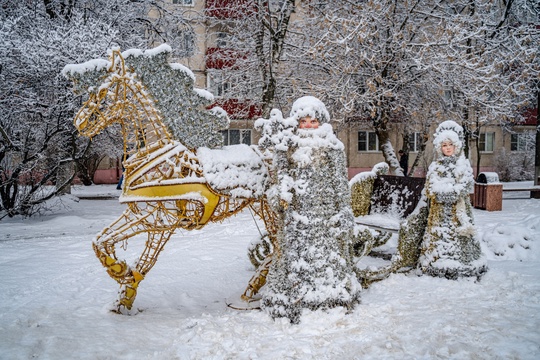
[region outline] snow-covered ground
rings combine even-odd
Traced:
[[[210,224],[201,230],[177,232],[169,242],[156,265],[141,284],[135,305],[141,311],[131,316],[116,315],[108,310],[116,297],[117,286],[97,260],[91,247],[92,237],[121,213],[124,207],[114,199],[95,200],[66,197],[64,208],[53,214],[25,220],[5,219],[0,222],[0,359],[386,359],[540,359],[540,199],[504,199],[501,212],[474,211],[478,233],[491,268],[481,282],[465,279],[455,281],[409,274],[394,275],[364,291],[361,304],[349,315],[340,309],[304,314],[300,325],[290,325],[287,320],[274,321],[262,311],[238,311],[225,306],[228,300],[238,298],[254,270],[246,254],[249,242],[258,237],[257,225],[248,211],[218,224]],[[74,194],[90,196],[119,194],[113,186],[75,187]],[[132,239],[125,256],[133,256],[144,239]],[[504,185],[530,186],[530,182]]]

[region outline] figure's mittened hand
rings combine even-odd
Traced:
[[[442,203],[453,203],[457,202],[458,198],[458,194],[454,192],[449,192],[447,193],[440,193],[436,194],[436,198],[437,202]]]

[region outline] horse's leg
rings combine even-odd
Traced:
[[[149,231],[145,249],[136,264],[134,269],[131,269],[131,277],[129,277],[129,281],[122,283],[119,292],[119,297],[116,303],[117,311],[122,313],[122,307],[130,310],[135,299],[140,281],[142,281],[146,275],[155,264],[159,254],[175,230],[165,230],[163,231]]]
[[[102,264],[107,270],[108,274],[115,280],[121,284],[126,282],[125,278],[130,272],[125,260],[119,260],[116,255],[115,245],[119,242],[125,241],[135,235],[144,231],[145,227],[140,222],[151,214],[135,214],[133,210],[139,212],[137,208],[133,208],[132,206],[128,206],[121,216],[102,231],[93,241],[93,248],[98,258]]]
[[[277,237],[277,233],[280,225],[278,216],[270,207],[270,206],[264,197],[253,204],[250,205],[250,207],[257,216],[262,220],[264,224],[273,249],[273,251],[278,251]],[[259,206],[255,206],[256,203]]]
[[[266,283],[266,278],[274,255],[279,252],[277,243],[278,219],[274,212],[270,208],[265,199],[260,199],[258,208],[250,204],[251,208],[264,223],[267,231],[268,239],[260,239],[264,242],[270,241],[267,252],[263,255],[265,256],[264,260],[260,263],[251,279],[249,280],[248,285],[241,297],[244,301],[250,301]],[[253,251],[258,251],[257,246]],[[259,256],[262,254],[256,254]]]
[[[115,247],[117,243],[127,240],[135,235],[143,232],[147,232],[148,226],[147,227],[148,218],[153,214],[150,212],[141,212],[136,204],[129,203],[127,208],[121,216],[99,234],[93,242],[93,247],[97,257],[106,269],[108,274],[122,286],[128,285],[136,287],[143,277],[137,270],[133,270],[124,260],[119,260],[116,255]],[[126,308],[131,309],[131,304],[130,306]]]
[[[248,302],[253,299],[253,298],[260,290],[266,283],[266,280],[272,260],[272,254],[269,254],[260,265],[257,269],[255,273],[248,282],[248,286],[244,292],[241,296],[242,300]]]
[[[130,281],[122,283],[119,292],[119,297],[116,303],[118,312],[122,312],[122,307],[130,310],[136,297],[138,285],[155,264],[159,255],[179,224],[178,210],[174,202],[158,201],[147,204],[146,212],[152,215],[146,219],[145,223],[146,227],[145,231],[148,235],[145,248],[143,252],[135,265],[134,269],[130,269],[131,274]]]

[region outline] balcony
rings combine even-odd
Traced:
[[[521,124],[519,125],[537,125],[538,108],[530,108],[525,111],[523,115],[525,119],[525,121]]]
[[[206,69],[216,69],[231,68],[235,66],[238,59],[246,59],[246,54],[230,49],[213,47],[214,48],[208,48],[206,52]]]
[[[255,2],[248,0],[207,0],[206,3],[206,10],[205,8],[206,15],[218,19],[239,19],[248,16],[257,12],[257,6]]]
[[[230,99],[217,99],[216,102],[209,107],[219,106],[227,112],[231,118],[236,119],[256,119],[262,115],[262,109],[260,105],[248,100]]]

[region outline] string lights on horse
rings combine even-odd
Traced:
[[[92,138],[109,126],[118,123],[122,129],[124,149],[124,182],[120,199],[127,207],[121,216],[97,235],[93,242],[94,251],[110,276],[120,284],[119,297],[113,310],[121,313],[132,308],[139,284],[155,264],[160,253],[176,229],[198,229],[211,222],[220,221],[249,207],[263,220],[271,237],[275,232],[274,218],[265,201],[264,192],[268,175],[266,167],[256,150],[246,145],[232,146],[220,149],[211,149],[222,143],[220,130],[228,127],[228,119],[224,111],[218,108],[205,110],[212,100],[212,95],[204,90],[193,88],[194,77],[190,70],[179,64],[169,64],[166,60],[171,47],[163,45],[155,49],[144,51],[133,49],[122,53],[118,50],[111,51],[110,62],[102,59],[92,60],[83,64],[65,66],[63,73],[74,82],[74,91],[88,94],[88,98],[75,117],[74,123],[82,135]],[[147,238],[143,252],[131,266],[117,256],[115,246],[139,234],[145,234]],[[249,179],[243,182],[237,179]]]

